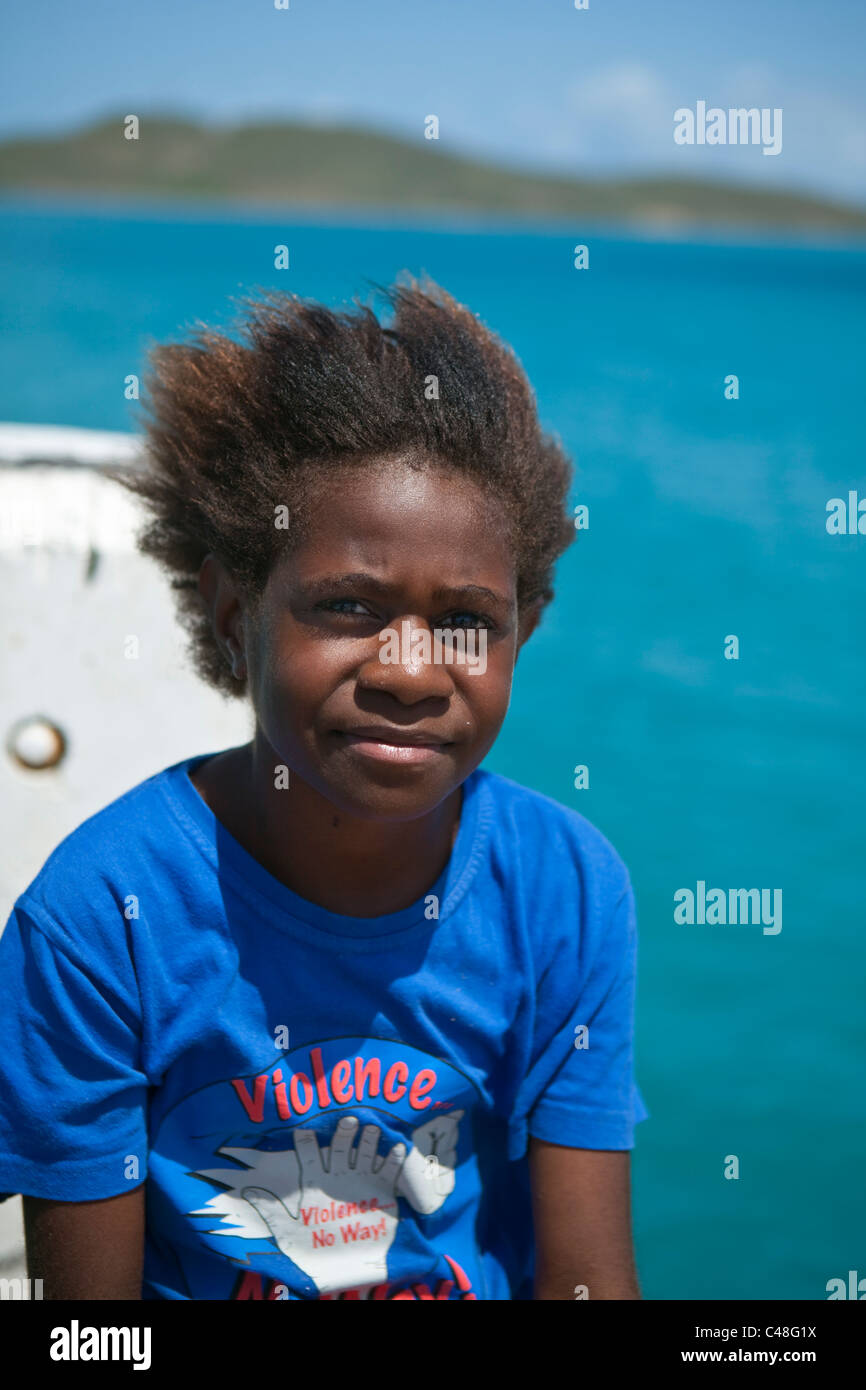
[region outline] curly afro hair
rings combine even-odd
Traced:
[[[141,498],[150,517],[136,544],[169,574],[194,668],[204,680],[228,697],[246,695],[246,679],[235,679],[217,642],[197,583],[202,560],[213,550],[252,605],[263,590],[275,561],[302,535],[321,470],[401,459],[417,466],[438,465],[470,476],[505,509],[514,551],[518,610],[552,599],[552,568],[575,534],[565,506],[572,478],[571,462],[556,440],[540,430],[533,391],[513,351],[434,281],[410,278],[389,288],[375,285],[395,311],[388,329],[355,297],[356,312],[339,313],[296,295],[267,291],[242,299],[238,340],[200,326],[189,343],[159,344],[150,351],[144,394],[145,465],[140,471],[110,470],[113,479]],[[289,526],[274,524],[277,507]]]

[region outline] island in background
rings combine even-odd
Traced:
[[[16,138],[0,142],[0,191],[239,201],[259,205],[389,207],[398,210],[460,211],[530,218],[570,218],[666,228],[729,225],[771,229],[812,230],[858,236],[866,232],[866,209],[794,192],[770,191],[753,185],[660,176],[611,180],[529,172],[442,151],[434,141],[413,141],[351,126],[308,125],[296,122],[246,124],[219,128],[172,116],[142,114],[138,139],[124,138],[124,115],[115,116],[62,136]]]

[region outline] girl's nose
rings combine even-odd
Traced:
[[[450,696],[455,688],[450,673],[443,661],[443,646],[435,641],[429,624],[421,618],[406,618],[377,634],[377,648],[364,663],[359,674],[359,682],[364,688],[388,691],[403,703],[415,703],[423,699]]]

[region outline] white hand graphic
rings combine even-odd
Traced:
[[[413,1145],[402,1168],[396,1188],[397,1193],[402,1196],[419,1212],[426,1215],[439,1209],[454,1188],[457,1144],[459,1123],[465,1112],[459,1110],[446,1114],[438,1114],[412,1132]]]
[[[387,1255],[395,1236],[399,1217],[397,1195],[403,1196],[417,1211],[427,1215],[441,1207],[454,1186],[458,1127],[463,1110],[432,1119],[412,1132],[413,1147],[407,1155],[405,1143],[395,1143],[383,1159],[377,1154],[381,1128],[367,1123],[361,1132],[356,1149],[353,1145],[360,1120],[345,1114],[338,1123],[329,1147],[320,1147],[316,1131],[299,1127],[294,1130],[294,1150],[275,1151],[223,1146],[219,1152],[246,1165],[247,1171],[209,1169],[198,1174],[230,1189],[215,1195],[197,1215],[219,1214],[228,1220],[211,1234],[229,1234],[251,1239],[271,1237],[279,1248],[312,1279],[320,1293],[387,1281]]]

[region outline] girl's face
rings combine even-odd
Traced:
[[[459,474],[399,464],[346,468],[318,486],[307,538],[276,564],[253,612],[240,610],[239,642],[242,646],[258,727],[279,762],[345,813],[366,818],[411,819],[431,811],[477,767],[493,744],[507,711],[518,646],[535,624],[531,619],[518,631],[514,565],[502,509],[474,483]],[[458,637],[451,665],[444,660],[449,647],[433,640],[433,629],[462,629],[475,664],[461,663]],[[397,633],[388,645],[379,638],[384,629]]]

